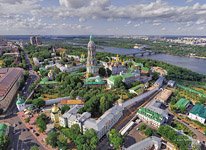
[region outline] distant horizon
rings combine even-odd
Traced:
[[[101,36],[147,36],[149,37],[154,36],[155,38],[155,36],[159,37],[157,36],[162,37],[171,37],[169,36],[173,37],[177,36],[178,37],[206,37],[206,35],[174,35],[176,34],[166,35],[167,34],[163,35],[151,35],[153,34],[149,35],[144,34],[146,35],[114,35],[110,34],[112,35],[107,34],[103,35],[104,34],[100,35],[102,34],[75,34],[71,35],[67,34],[58,34],[60,35],[56,34],[58,35],[53,34],[49,35],[50,34],[39,35],[41,34],[8,34],[6,35],[0,35],[0,37],[5,36],[87,36],[89,37],[91,35],[100,37]]]

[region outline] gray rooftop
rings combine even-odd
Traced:
[[[85,128],[86,127],[95,129],[97,131],[101,130],[105,125],[107,123],[112,120],[113,120],[116,115],[117,114],[122,112],[123,111],[123,107],[119,106],[120,105],[116,105],[114,106],[108,110],[97,120],[91,118],[86,120],[84,123]]]
[[[168,119],[168,114],[166,110],[162,109],[161,108],[162,103],[156,100],[154,100],[145,107],[161,115],[165,118]]]
[[[152,137],[149,137],[129,147],[125,149],[128,150],[143,150],[152,149],[150,148],[155,147],[155,149],[160,150],[161,146],[161,138],[159,138],[155,136],[150,136]]]

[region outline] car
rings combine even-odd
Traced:
[[[136,128],[136,131],[140,130],[138,129],[140,128]]]
[[[21,121],[18,122],[20,126],[22,123]]]
[[[23,132],[27,130],[25,129],[23,129]]]
[[[35,133],[36,136],[39,136],[39,133]]]
[[[33,129],[33,127],[30,127],[28,128]]]

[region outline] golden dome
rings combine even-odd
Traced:
[[[54,104],[51,110],[52,113],[56,113],[59,112],[60,109],[59,108],[56,104]]]

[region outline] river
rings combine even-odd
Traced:
[[[206,76],[206,59],[199,59],[195,58],[183,57],[176,56],[165,54],[157,54],[155,55],[145,56],[142,58],[149,59],[157,60],[161,61],[174,65],[185,68],[189,69],[193,71],[201,74],[205,74]],[[104,47],[104,49],[99,49],[96,51],[103,52],[109,52],[111,53],[123,55],[128,54],[132,54],[141,50],[137,49],[130,49],[118,48],[108,47]]]

